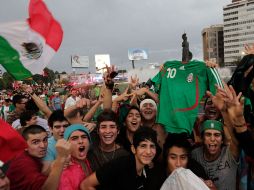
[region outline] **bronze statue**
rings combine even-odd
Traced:
[[[187,40],[187,36],[185,32],[182,36],[183,41],[182,44],[182,48],[183,46],[182,51],[182,62],[186,62],[185,63],[190,61],[192,58],[192,54],[189,50],[189,42]]]

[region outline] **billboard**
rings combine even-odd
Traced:
[[[88,56],[72,55],[71,58],[71,64],[73,68],[85,68],[89,67],[89,58]]]
[[[148,59],[148,51],[145,49],[135,48],[131,48],[133,49],[128,49],[128,56],[129,60],[141,60]]]
[[[108,54],[98,54],[96,55],[95,56],[95,61],[96,71],[100,73],[102,73],[106,66],[106,65],[110,66],[110,55]]]

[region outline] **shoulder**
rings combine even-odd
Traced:
[[[193,158],[200,157],[202,154],[203,156],[203,147],[201,146],[199,147],[198,147],[193,150],[192,151],[191,153]]]

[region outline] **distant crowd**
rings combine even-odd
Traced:
[[[204,62],[193,60],[186,63],[179,61],[169,61],[165,62],[156,76],[152,76],[147,82],[140,83],[137,76],[132,76],[128,84],[115,84],[114,78],[118,75],[113,67],[107,67],[103,85],[82,85],[66,88],[61,92],[55,88],[32,86],[23,84],[13,92],[6,91],[1,93],[0,143],[1,147],[0,156],[0,189],[7,190],[37,189],[50,190],[91,190],[95,189],[106,190],[172,190],[176,189],[247,190],[254,189],[253,161],[254,155],[254,140],[253,135],[254,117],[253,113],[254,99],[253,81],[254,73],[254,48],[246,45],[246,54],[236,69],[228,84],[222,81],[216,71],[216,64],[209,61]],[[200,109],[200,101],[204,101],[204,107]]]

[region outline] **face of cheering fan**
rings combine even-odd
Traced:
[[[119,131],[115,122],[113,121],[104,121],[102,122],[101,122],[98,128],[98,134],[100,139],[100,143],[105,145],[109,145],[114,144],[117,137]]]
[[[221,147],[223,143],[223,137],[221,132],[217,130],[211,129],[207,129],[209,130],[205,130],[203,136],[203,141],[205,149],[205,153],[210,155],[216,157],[220,154],[221,151]]]
[[[142,115],[145,120],[151,120],[155,119],[156,115],[156,110],[155,106],[151,103],[144,103],[140,110]]]
[[[131,109],[128,114],[126,119],[126,123],[127,129],[128,130],[133,133],[140,127],[141,123],[141,116],[139,111],[135,109]]]
[[[72,157],[78,160],[85,160],[87,156],[87,153],[89,149],[90,144],[89,139],[87,135],[84,131],[76,130],[78,131],[74,131],[70,136],[68,140],[71,143],[72,151],[71,153]]]
[[[212,100],[210,99],[208,99],[205,106],[205,110],[203,111],[205,111],[205,115],[208,120],[217,120],[220,116],[220,112],[213,104]]]

